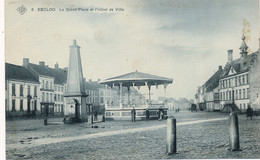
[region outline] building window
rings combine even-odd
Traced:
[[[50,82],[50,89],[52,89],[52,82]]]
[[[37,97],[37,88],[38,87],[34,86],[34,97]]]
[[[241,76],[239,76],[238,79],[239,83],[238,81],[238,84],[241,85]]]
[[[44,89],[44,80],[42,80],[41,87],[42,88]]]
[[[49,93],[46,93],[46,102],[49,102]]]
[[[42,102],[45,102],[45,94],[46,93],[42,92]]]
[[[50,93],[50,102],[53,102],[52,95],[52,93]]]
[[[226,91],[226,100],[229,100],[228,95],[228,91]]]
[[[54,101],[57,101],[57,94],[54,94]]]
[[[15,99],[12,99],[12,111],[15,111]]]
[[[60,91],[60,86],[58,86],[58,91]]]
[[[20,100],[20,111],[23,111],[23,100]]]
[[[243,89],[243,99],[247,98],[245,96],[245,89]]]
[[[48,81],[46,81],[46,88],[47,90],[49,86],[48,85]]]
[[[242,110],[242,104],[240,104],[240,110]]]
[[[229,100],[231,100],[231,91],[229,91]]]
[[[60,95],[58,93],[58,102],[60,102]]]
[[[20,96],[23,96],[23,85],[20,85]]]
[[[15,84],[12,84],[12,96],[16,96],[15,91]]]
[[[246,107],[245,103],[244,102],[243,107],[245,111]]]
[[[231,79],[228,79],[229,87],[231,87]]]
[[[238,99],[238,90],[235,90],[236,94],[236,98],[234,99]]]
[[[241,99],[241,89],[239,89],[239,99]]]
[[[55,85],[54,90],[57,91],[57,86],[56,87]]]
[[[237,86],[237,77],[235,77],[235,86]]]
[[[61,91],[63,92],[63,87],[61,87]]]
[[[249,83],[248,78],[248,74],[245,75],[246,84],[248,84]]]
[[[30,86],[28,84],[27,89],[27,95],[30,95]]]
[[[64,99],[62,95],[61,96],[61,101],[63,102]]]
[[[250,98],[249,94],[250,96],[249,89],[250,88],[247,88],[247,98]]]
[[[37,100],[34,100],[34,110],[37,111]]]
[[[242,77],[242,85],[245,84],[245,78],[243,74]]]

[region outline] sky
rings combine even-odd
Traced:
[[[75,38],[81,49],[81,56],[83,75],[86,79],[101,80],[135,71],[161,76],[173,79],[173,83],[167,86],[167,97],[193,99],[198,86],[203,85],[218,69],[219,65],[225,66],[227,59],[227,50],[233,49],[233,59],[239,58],[239,48],[242,42],[241,37],[244,32],[249,51],[256,51],[259,47],[259,0],[252,0],[248,1],[240,0],[165,0],[158,1],[152,0],[123,0],[119,1],[109,0],[76,0],[72,1],[66,0],[47,0],[43,1],[35,0],[7,0],[5,6],[5,62],[14,64],[22,65],[23,58],[29,58],[30,62],[37,64],[42,61],[51,68],[57,61],[61,68],[69,66],[69,47]],[[158,90],[152,86],[152,98],[163,95],[163,85]],[[28,10],[22,16],[16,9],[22,5]],[[70,8],[82,8],[89,9],[89,11],[65,11]],[[51,9],[55,7],[55,11],[38,11],[39,8]],[[97,8],[109,9],[107,11],[95,10]],[[148,91],[146,88],[142,88],[142,92]],[[117,12],[115,8],[122,8]],[[114,11],[108,11],[111,7]],[[94,11],[90,11],[93,7]]]

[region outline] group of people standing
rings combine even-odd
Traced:
[[[164,116],[164,112],[162,106],[161,106],[158,111],[158,120],[162,120]],[[136,110],[134,106],[133,109],[131,111],[131,118],[132,122],[135,122],[136,120]],[[146,118],[146,120],[149,120],[150,116],[150,112],[148,108],[145,110]]]

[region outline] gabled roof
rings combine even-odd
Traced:
[[[258,51],[254,52],[250,54],[245,57],[241,57],[235,60],[234,60],[230,63],[226,65],[223,72],[221,76],[221,78],[223,78],[227,77],[229,72],[231,68],[231,66],[233,67],[237,74],[242,73],[246,71],[251,67],[254,62],[255,56],[256,58],[257,54],[259,54]]]
[[[219,79],[220,79],[222,72],[223,74],[223,69],[219,69],[218,71],[214,73],[214,75],[210,77],[208,81],[204,84],[207,92],[212,91],[217,87],[218,87],[219,83]]]
[[[131,84],[134,83],[137,85],[145,85],[145,82],[149,82],[147,83],[151,85],[160,84],[168,84],[172,83],[173,79],[163,77],[149,74],[136,71],[137,72],[133,72],[118,76],[106,79],[106,80],[99,82],[102,84],[106,84],[110,85],[114,83],[117,87],[120,82],[123,83],[123,86],[129,85],[133,85]]]
[[[38,82],[38,80],[34,77],[30,71],[23,66],[14,65],[14,64],[5,63],[5,77],[6,81],[7,79],[27,81],[30,82]]]
[[[85,89],[88,90],[96,90],[96,91],[100,88],[105,88],[105,85],[100,84],[98,81],[87,81],[89,82],[85,82],[84,85]]]
[[[68,74],[67,70],[59,68],[54,68],[56,69],[50,68],[49,67],[50,72],[54,75],[55,78],[54,83],[56,84],[60,84],[64,85],[62,84],[66,83],[67,79],[67,72]]]
[[[47,67],[47,66],[38,65],[30,63],[29,66],[31,68],[36,72],[36,74],[44,76],[52,77],[54,78],[54,82],[55,84],[59,84],[64,85],[62,84],[66,83],[67,77],[67,70],[59,68],[56,69]]]
[[[43,66],[30,63],[29,62],[29,67],[30,67],[35,71],[36,71],[37,74],[40,75],[51,77],[54,77],[54,75],[49,71],[47,66]]]

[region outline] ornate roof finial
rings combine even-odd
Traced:
[[[73,45],[76,45],[76,40],[74,38],[73,43]]]
[[[244,42],[245,38],[244,33],[242,36],[242,39]]]
[[[242,43],[239,49],[241,50],[241,53],[240,53],[242,57],[247,55],[248,52],[247,51],[248,47],[245,41],[246,37],[245,39],[244,33],[242,37],[241,40],[242,38]]]

